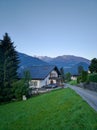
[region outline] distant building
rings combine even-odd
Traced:
[[[30,72],[31,77],[31,81],[29,83],[29,87],[32,88],[41,88],[43,86],[50,84],[55,84],[59,85],[60,83],[60,73],[57,67],[55,66],[33,66],[31,67],[26,69]],[[23,76],[23,70],[20,74],[21,79]]]
[[[77,77],[80,75],[72,75],[71,78],[71,80],[77,80]]]

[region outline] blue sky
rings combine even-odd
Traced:
[[[8,32],[12,40],[16,46],[17,51],[25,53],[34,56],[32,55],[44,56],[44,55],[48,56],[55,57],[59,55],[72,55],[81,56],[86,58],[91,59],[95,57],[97,58],[97,0],[0,0],[0,39],[2,38],[5,32]]]

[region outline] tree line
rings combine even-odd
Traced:
[[[97,58],[93,58],[91,61],[91,63],[90,63],[88,71],[85,71],[83,67],[84,66],[79,65],[81,66],[78,66],[77,82],[77,83],[84,82],[88,82],[86,83],[93,82],[97,82]],[[67,82],[71,81],[71,78],[72,74],[70,72],[66,73],[65,74],[63,66],[60,70],[61,74],[62,82]]]
[[[88,83],[91,82],[97,82],[97,59],[95,58],[94,57],[91,61],[89,68],[89,70],[87,71],[84,70],[83,67],[79,66],[79,68],[78,68],[80,73],[79,74],[78,78],[77,79],[77,83],[84,82]]]

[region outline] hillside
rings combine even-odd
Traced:
[[[64,69],[64,71],[65,73],[70,72],[72,74],[77,74],[78,66],[81,65],[83,66],[84,70],[88,70],[88,69],[90,62],[89,60],[82,57],[79,57],[70,55],[66,55],[60,56],[53,58],[45,56],[43,56],[33,57],[22,53],[18,53],[20,61],[19,68],[19,70],[33,66],[50,65],[55,65],[60,69],[62,66]]]
[[[77,75],[78,73],[78,68],[79,66],[83,66],[84,70],[87,71],[88,71],[89,64],[88,64],[85,62],[81,62],[77,64],[76,64],[71,67],[64,67],[64,71],[65,73],[69,72],[73,75]]]
[[[48,63],[46,63],[46,62],[41,60],[38,58],[33,57],[22,53],[18,53],[19,58],[20,62],[19,66],[21,67],[18,69],[23,69],[28,67],[35,66],[48,65]]]
[[[84,69],[84,70],[88,70],[88,69],[90,62],[89,60],[82,57],[75,56],[71,55],[62,55],[64,56],[59,56],[54,58],[43,56],[45,57],[37,57],[44,61],[49,62],[47,63],[52,64],[58,66],[59,68],[63,67],[65,72],[66,74],[66,72],[70,72],[71,74],[75,74],[79,73],[77,72],[79,64],[80,65],[82,65]]]
[[[82,57],[81,57],[70,55],[62,55],[64,56],[60,56],[53,58],[45,56],[39,57],[38,58],[42,60],[51,64],[55,64],[59,67],[64,67],[62,66],[66,67],[70,67],[81,62],[84,62],[88,64],[91,62],[87,59]]]
[[[48,94],[44,94],[36,97],[32,97],[32,98],[26,101],[15,102],[3,105],[0,106],[0,130],[97,130],[97,113],[78,95],[72,90],[68,88],[64,89],[63,89],[50,92]]]

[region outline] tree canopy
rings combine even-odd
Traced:
[[[65,82],[65,77],[64,68],[62,68],[64,67],[60,68],[61,78],[62,82]]]
[[[81,66],[78,66],[78,73],[80,76],[83,70],[84,70],[83,66],[79,65]]]
[[[65,74],[65,78],[67,82],[71,81],[71,73],[69,72]]]
[[[97,73],[97,58],[93,58],[91,61],[91,63],[89,67],[90,72],[93,73]]]

